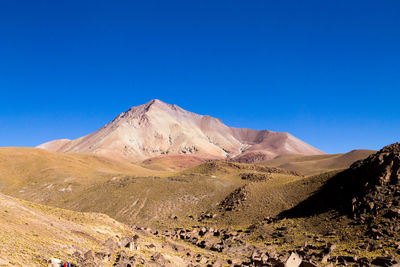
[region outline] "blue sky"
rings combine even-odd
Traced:
[[[156,98],[194,112],[217,117],[230,126],[289,132],[316,147],[330,153],[343,152],[359,148],[378,149],[385,145],[399,140],[400,130],[400,1],[256,1],[183,1],[30,1],[4,0],[0,4],[0,146],[34,146],[47,141],[60,138],[76,138],[94,131],[131,106],[139,105]]]

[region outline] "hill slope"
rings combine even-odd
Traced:
[[[217,256],[211,251],[202,250],[192,245],[177,243],[165,236],[154,234],[148,230],[134,229],[112,219],[106,215],[98,213],[83,213],[32,203],[7,196],[0,193],[0,266],[61,266],[59,265],[48,265],[52,260],[72,263],[76,266],[185,266],[196,263],[194,253],[200,253],[211,265]]]
[[[27,199],[38,201],[45,203],[51,199],[56,198],[63,198],[63,195],[68,194],[72,195],[78,194],[89,187],[95,184],[102,183],[115,177],[140,175],[144,176],[161,175],[165,172],[151,170],[132,164],[111,159],[105,157],[87,154],[63,154],[35,148],[0,148],[0,190],[4,193]]]
[[[47,262],[52,258],[59,259],[63,261],[90,266],[88,261],[84,262],[85,257],[82,255],[91,250],[96,252],[103,249],[104,243],[107,239],[128,236],[133,236],[136,234],[126,226],[117,222],[106,215],[94,213],[81,213],[37,204],[30,202],[24,201],[0,194],[0,242],[1,246],[0,255],[0,265],[4,264],[8,266],[47,266]],[[104,261],[111,264],[116,259],[113,257],[107,259],[107,256]]]
[[[290,155],[282,155],[270,160],[261,161],[256,164],[258,164],[266,166],[284,168],[282,169],[294,170],[298,171],[306,175],[312,175],[325,172],[341,169],[345,169],[349,167],[354,162],[358,160],[363,159],[376,152],[377,151],[371,150],[363,150],[354,150],[347,153],[341,154],[336,154],[316,155],[312,156],[298,155],[288,154]]]
[[[168,218],[175,215],[184,220],[190,220],[188,216],[198,217],[201,213],[214,208],[218,209],[218,204],[239,187],[247,185],[260,177],[263,179],[271,173],[271,178],[257,184],[270,191],[271,196],[268,201],[260,201],[260,205],[264,205],[269,202],[263,209],[265,214],[273,215],[282,210],[291,207],[305,198],[306,194],[299,193],[293,201],[287,201],[288,196],[283,189],[283,195],[278,196],[272,188],[283,185],[288,182],[304,178],[295,173],[282,170],[249,164],[243,164],[228,162],[209,162],[178,172],[155,171],[124,162],[120,162],[99,156],[87,154],[66,154],[31,148],[1,148],[0,153],[0,188],[1,192],[23,199],[78,211],[102,212],[124,223],[153,225],[162,224],[169,225]],[[242,222],[246,223],[260,218],[250,217]],[[256,193],[256,200],[263,195]],[[257,187],[249,186],[250,192]]]
[[[304,177],[295,172],[259,165],[228,162],[207,162],[180,172],[158,172],[94,155],[63,154],[37,149],[9,148],[0,149],[0,172],[1,190],[26,199],[79,211],[103,212],[115,219],[135,226],[128,228],[101,214],[83,213],[48,207],[0,195],[0,242],[3,249],[0,253],[0,263],[28,265],[34,261],[40,262],[54,255],[65,260],[75,260],[83,266],[89,266],[81,256],[88,249],[95,251],[96,262],[93,266],[100,266],[99,260],[115,261],[122,259],[147,266],[153,264],[177,266],[216,264],[231,265],[233,260],[245,264],[266,261],[272,265],[283,264],[291,252],[296,251],[306,262],[310,261],[317,265],[327,261],[334,264],[351,263],[367,264],[372,263],[394,264],[398,257],[399,227],[398,223],[400,152],[398,144],[386,148],[362,161],[353,164],[349,170]],[[137,233],[140,237],[140,249],[129,250],[119,247],[111,253],[104,242],[110,236],[122,243],[121,236],[127,235],[131,237]],[[332,253],[332,243],[337,243],[337,248]],[[80,255],[74,256],[73,251]]]
[[[287,133],[281,133],[264,130],[258,131],[249,129],[228,127],[218,119],[208,116],[199,115],[185,110],[175,105],[167,104],[159,100],[153,100],[145,104],[134,107],[116,117],[113,121],[91,134],[71,141],[65,139],[52,141],[41,145],[38,147],[60,152],[80,152],[106,155],[112,157],[126,159],[132,161],[137,161],[161,155],[172,155],[193,154],[200,157],[213,158],[231,158],[248,153],[262,153],[268,159],[284,153],[304,154],[308,155],[323,154],[323,152],[309,145]]]
[[[0,232],[0,242],[2,250],[0,252],[0,263],[6,263],[12,265],[27,265],[39,264],[44,265],[47,260],[54,257],[72,261],[72,253],[76,251],[83,253],[90,249],[94,249],[99,246],[109,237],[122,234],[129,231],[120,224],[108,217],[98,214],[88,214],[76,213],[64,210],[39,205],[28,202],[22,201],[0,194],[0,225],[2,230]],[[101,228],[101,232],[95,230]]]

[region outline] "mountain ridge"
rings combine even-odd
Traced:
[[[246,128],[236,128],[227,126],[219,119],[206,115],[200,115],[183,109],[177,105],[164,103],[157,98],[142,105],[135,106],[120,114],[111,121],[95,132],[74,140],[62,139],[51,141],[40,145],[37,147],[59,152],[90,153],[99,154],[132,161],[137,161],[161,155],[193,155],[204,158],[233,159],[244,154],[257,152],[265,154],[265,158],[273,158],[278,155],[288,153],[311,155],[325,154],[323,152],[309,145],[286,132],[275,132],[267,130],[254,130]]]

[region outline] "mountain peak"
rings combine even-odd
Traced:
[[[120,116],[131,114],[139,114],[146,113],[152,109],[152,108],[156,108],[164,111],[171,110],[169,109],[177,110],[178,107],[176,105],[172,105],[164,102],[158,99],[153,99],[144,104],[132,107],[124,113],[123,112]]]
[[[170,105],[158,99],[153,99],[143,105],[149,106],[156,105]]]
[[[118,157],[130,160],[141,160],[155,156],[164,155],[194,154],[207,158],[233,158],[244,153],[261,152],[271,157],[284,153],[315,154],[322,154],[324,153],[286,133],[280,133],[234,128],[229,127],[216,118],[187,111],[177,106],[166,103],[158,99],[153,99],[146,103],[132,108],[116,117],[113,121],[90,135],[71,141],[46,144],[46,148],[61,152],[78,152],[102,154],[114,157]]]

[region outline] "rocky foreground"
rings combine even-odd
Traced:
[[[337,265],[366,266],[394,266],[397,262],[393,255],[378,256],[371,258],[357,256],[357,250],[363,250],[369,252],[379,252],[384,247],[372,239],[360,247],[356,247],[351,251],[354,255],[347,253],[343,255],[336,255],[339,244],[325,243],[321,238],[321,245],[305,244],[299,248],[283,253],[279,252],[278,246],[284,244],[254,245],[246,241],[251,231],[234,231],[220,230],[209,227],[201,227],[189,229],[177,229],[160,232],[149,228],[135,227],[133,231],[137,231],[139,235],[121,238],[117,236],[109,239],[103,243],[103,248],[95,252],[90,250],[84,253],[74,252],[73,256],[78,266],[100,266],[111,262],[116,266],[229,266],[307,266],[311,267],[324,265],[329,266]],[[287,230],[283,227],[276,230],[273,235],[282,236],[287,235]],[[267,225],[274,222],[270,219],[266,219]],[[400,254],[400,244],[395,248]],[[165,239],[162,243],[156,242],[161,238]],[[331,231],[327,236],[337,234]],[[154,243],[151,242],[149,238],[154,238]]]

